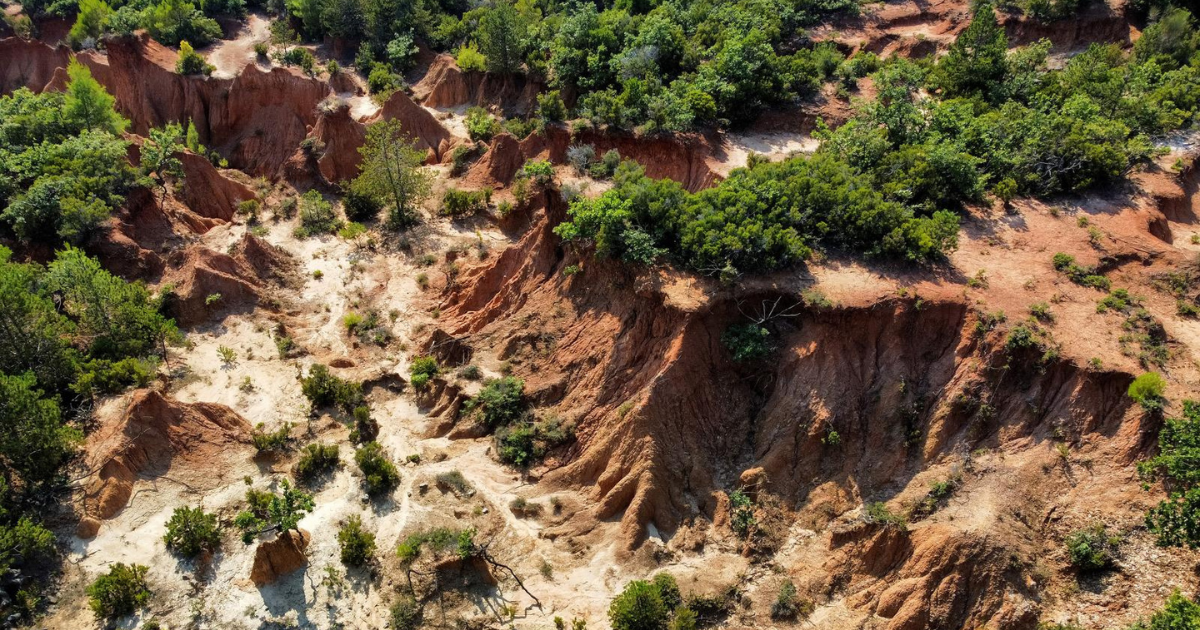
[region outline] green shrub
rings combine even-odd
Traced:
[[[484,71],[486,67],[486,59],[484,55],[480,53],[474,41],[472,41],[459,48],[456,54],[456,64],[463,70],[468,72],[477,71]]]
[[[1143,407],[1147,412],[1153,412],[1161,410],[1165,405],[1164,395],[1166,384],[1161,375],[1155,372],[1147,372],[1134,379],[1127,391],[1128,396]]]
[[[890,511],[885,503],[881,502],[874,502],[866,505],[865,518],[868,523],[880,524],[889,527],[893,527],[901,529],[907,529],[907,524],[903,516]]]
[[[403,596],[390,608],[390,625],[393,630],[415,630],[420,626],[422,619],[422,609],[415,599],[410,596]]]
[[[770,613],[773,620],[793,620],[799,617],[811,614],[813,607],[812,603],[798,597],[797,590],[793,582],[789,579],[783,582],[776,599],[772,604]]]
[[[663,601],[660,591],[654,584],[645,581],[635,580],[626,585],[622,592],[614,598],[609,607],[608,616],[614,630],[662,630],[666,628],[671,611]]]
[[[409,367],[410,381],[414,388],[421,390],[427,387],[430,381],[441,372],[436,358],[432,356],[415,357]]]
[[[1165,547],[1181,547],[1200,548],[1200,402],[1184,400],[1182,417],[1167,419],[1159,433],[1159,455],[1138,464],[1139,472],[1147,482],[1162,480],[1168,489],[1168,497],[1146,513],[1146,527],[1156,535],[1158,545]]]
[[[376,442],[368,442],[358,449],[355,454],[355,460],[363,475],[367,493],[373,496],[382,494],[390,491],[398,485],[400,476],[396,466],[388,459],[381,446]]]
[[[470,496],[474,491],[472,486],[465,478],[458,469],[436,474],[435,481],[439,487],[449,489],[461,496]]]
[[[176,73],[183,75],[191,75],[195,74],[210,75],[216,68],[207,62],[203,57],[194,51],[193,47],[186,41],[182,41],[180,44],[179,56],[176,64]]]
[[[496,449],[500,461],[516,467],[527,467],[539,461],[553,448],[569,441],[574,437],[573,428],[568,426],[564,427],[556,418],[533,423],[521,422],[510,425],[501,426],[495,433]]]
[[[486,380],[484,386],[476,396],[463,404],[464,412],[477,414],[488,428],[493,429],[508,425],[520,419],[525,414],[526,404],[523,394],[524,380],[509,376],[504,378]]]
[[[1157,612],[1147,621],[1141,621],[1131,626],[1128,630],[1191,630],[1200,627],[1200,605],[1182,595],[1179,591],[1175,590],[1168,598],[1162,610]]]
[[[297,237],[302,238],[322,234],[331,234],[337,232],[342,224],[335,213],[332,204],[327,201],[315,190],[310,190],[301,197],[299,204],[300,225],[296,230]]]
[[[443,195],[440,211],[443,215],[454,217],[462,217],[476,214],[486,211],[491,195],[490,189],[470,191],[448,188]]]
[[[294,487],[285,478],[280,485],[280,491],[276,493],[249,489],[246,495],[248,509],[238,514],[233,522],[242,532],[243,543],[250,544],[256,536],[265,531],[277,530],[281,533],[297,528],[299,522],[307,513],[311,513],[315,506],[312,496]]]
[[[320,364],[313,364],[309,370],[309,376],[301,378],[302,393],[306,396],[315,408],[329,407],[334,405],[346,412],[351,412],[363,402],[362,383],[356,383],[342,379],[332,374],[327,366]]]
[[[343,208],[347,218],[352,221],[357,222],[371,221],[377,218],[382,207],[373,197],[351,188],[346,193],[343,198]]]
[[[735,490],[729,494],[730,508],[730,521],[731,527],[740,537],[745,538],[749,537],[756,527],[755,509],[749,496],[740,490]]]
[[[537,98],[538,108],[538,114],[547,121],[552,122],[561,122],[566,119],[567,112],[558,90],[552,90],[538,94]]]
[[[523,165],[517,177],[527,180],[540,187],[544,187],[548,185],[552,182],[554,176],[553,165],[547,160],[528,160]]]
[[[484,109],[480,107],[472,107],[467,110],[464,122],[469,136],[471,140],[487,142],[497,133],[500,131],[500,126],[497,120],[489,113]]]
[[[265,432],[263,423],[259,423],[255,428],[251,436],[253,444],[258,452],[263,453],[267,453],[278,452],[286,449],[290,438],[290,433],[292,426],[290,423],[284,423],[280,428],[273,432]]]
[[[379,432],[379,424],[371,415],[370,408],[365,405],[361,405],[353,409],[354,426],[349,437],[352,442],[358,444],[374,441]]]
[[[756,324],[736,324],[728,327],[722,335],[721,340],[724,346],[731,352],[733,360],[737,362],[748,362],[761,360],[770,355],[773,350],[770,340],[770,332],[765,328]]]
[[[172,516],[166,525],[167,531],[163,538],[167,548],[187,558],[194,557],[202,552],[212,552],[219,548],[221,535],[215,514],[207,514],[200,508],[179,507],[175,509]]]
[[[338,531],[338,541],[340,549],[340,557],[343,564],[349,567],[358,567],[368,563],[372,560],[376,548],[375,535],[363,529],[360,516],[354,515],[349,518],[344,526]]]
[[[149,600],[151,594],[144,578],[149,568],[141,565],[127,565],[120,562],[111,566],[108,573],[97,578],[87,589],[90,607],[99,618],[113,620],[132,613],[138,608],[145,605]]]
[[[297,462],[294,470],[297,480],[303,483],[310,483],[319,476],[335,469],[340,461],[338,444],[329,444],[311,443],[302,449],[300,458]]]
[[[1065,542],[1070,562],[1074,567],[1082,571],[1094,571],[1106,569],[1112,566],[1115,560],[1114,555],[1121,538],[1108,534],[1104,525],[1099,523],[1085,529],[1077,531],[1068,536]]]

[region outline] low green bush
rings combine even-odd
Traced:
[[[339,448],[337,444],[329,444],[314,443],[306,445],[301,451],[300,459],[296,463],[294,471],[297,480],[302,483],[310,483],[319,476],[335,469],[340,462]]]
[[[344,526],[338,531],[338,540],[340,551],[340,557],[343,564],[349,567],[358,567],[368,563],[372,560],[376,547],[375,536],[362,527],[361,517],[354,515],[349,518]]]
[[[195,557],[202,552],[212,552],[219,548],[221,535],[216,515],[206,513],[200,508],[178,507],[174,511],[166,526],[167,531],[163,538],[167,548],[187,558]]]
[[[148,567],[136,564],[128,565],[118,562],[110,567],[108,573],[97,578],[86,590],[91,608],[100,619],[114,620],[132,613],[147,603],[151,595],[145,579]]]
[[[349,414],[363,403],[363,393],[361,383],[355,383],[338,377],[332,374],[327,366],[320,364],[314,364],[310,367],[308,376],[301,378],[302,393],[306,396],[315,408],[336,406]]]
[[[410,381],[414,388],[420,390],[425,389],[433,378],[441,372],[436,358],[432,356],[422,356],[414,358],[409,367]]]
[[[1148,412],[1154,412],[1159,411],[1165,406],[1166,400],[1164,396],[1166,384],[1161,375],[1155,372],[1147,372],[1134,379],[1127,391],[1127,395],[1141,406]]]
[[[367,493],[373,496],[382,494],[390,491],[398,485],[400,476],[396,467],[385,454],[381,446],[376,442],[368,442],[358,449],[355,454],[355,461],[363,475]]]
[[[736,324],[728,327],[722,335],[721,339],[722,343],[730,352],[734,361],[741,363],[756,361],[764,359],[772,353],[773,347],[770,341],[770,332],[765,328],[756,324]]]
[[[1074,532],[1066,538],[1065,544],[1070,562],[1074,567],[1082,571],[1094,571],[1106,569],[1114,565],[1115,559],[1115,554],[1120,541],[1118,536],[1110,535],[1103,524],[1098,523],[1085,529]]]

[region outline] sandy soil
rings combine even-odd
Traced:
[[[260,14],[252,13],[233,39],[220,41],[209,50],[206,56],[209,63],[217,67],[212,76],[219,78],[232,78],[237,76],[243,68],[253,63],[260,63],[254,50],[254,44],[262,42],[268,42],[270,38],[270,20]]]

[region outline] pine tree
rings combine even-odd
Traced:
[[[351,189],[354,193],[367,196],[388,209],[389,226],[395,229],[402,229],[417,223],[416,207],[431,193],[431,176],[421,168],[425,154],[404,137],[400,121],[392,119],[368,126],[365,144],[359,149],[363,159],[360,175],[352,182]]]
[[[998,23],[991,2],[983,1],[975,7],[971,23],[958,37],[938,66],[936,72],[936,81],[948,97],[979,95],[990,96],[1002,87],[1007,69],[1007,37]]]
[[[93,77],[89,69],[74,58],[68,64],[67,72],[69,77],[64,104],[64,118],[69,122],[85,130],[97,130],[117,134],[124,130],[128,122],[115,111],[115,98],[106,91]]]
[[[479,30],[481,51],[486,57],[488,71],[496,73],[511,73],[520,70],[524,54],[525,36],[526,27],[520,15],[512,5],[506,2],[501,2],[485,13],[480,21]]]

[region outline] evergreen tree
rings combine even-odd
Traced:
[[[75,59],[70,59],[67,70],[69,80],[67,87],[63,111],[64,118],[69,122],[73,123],[86,130],[99,130],[119,135],[125,128],[128,122],[115,111],[115,98],[106,91],[93,77],[89,69]]]
[[[979,95],[991,98],[998,92],[1004,82],[1007,66],[1007,37],[998,23],[991,2],[983,1],[976,5],[970,25],[959,35],[945,57],[939,62],[936,73],[936,81],[948,97]]]
[[[496,6],[485,13],[479,22],[479,42],[482,52],[486,58],[488,71],[496,73],[512,73],[520,70],[524,54],[526,26],[518,11],[508,2],[499,2]]]
[[[425,153],[415,148],[414,143],[404,138],[400,121],[392,119],[376,123],[368,127],[365,144],[359,149],[363,158],[360,175],[351,183],[352,192],[370,197],[388,210],[389,225],[395,229],[401,229],[413,225],[417,220],[417,206],[431,194],[431,175],[422,169]]]

